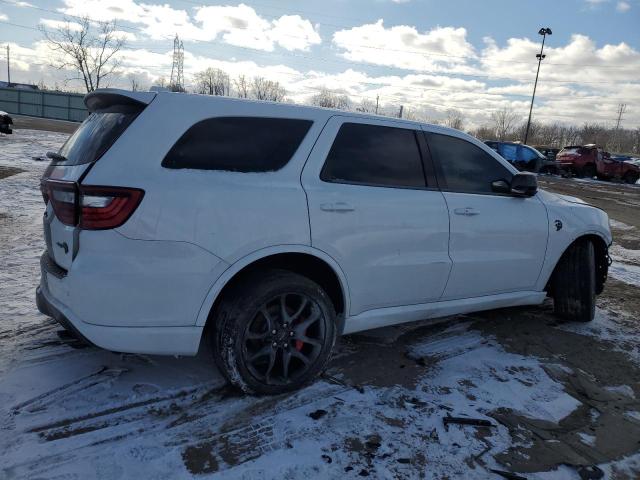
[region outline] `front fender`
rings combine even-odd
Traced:
[[[589,205],[579,200],[552,194],[546,192],[542,192],[541,198],[547,209],[549,225],[549,238],[544,263],[536,286],[538,290],[544,289],[556,265],[568,247],[579,238],[590,235],[594,235],[602,239],[607,246],[611,244],[612,240],[608,216],[604,211]]]

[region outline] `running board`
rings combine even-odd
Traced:
[[[360,331],[403,323],[479,311],[516,306],[541,304],[547,296],[545,292],[526,291],[520,292],[507,293],[478,297],[396,307],[390,307],[366,311],[346,319],[343,334],[348,334]]]

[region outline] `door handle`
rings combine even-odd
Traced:
[[[321,204],[320,207],[321,210],[327,212],[334,212],[341,213],[350,212],[356,210],[352,206],[347,203],[343,202],[337,202],[335,203],[329,203]]]
[[[481,213],[480,212],[470,207],[467,207],[463,208],[457,208],[453,210],[456,215],[471,216],[479,215]]]

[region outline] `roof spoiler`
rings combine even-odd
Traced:
[[[127,107],[140,110],[149,104],[155,97],[157,93],[151,92],[135,92],[117,89],[99,89],[84,96],[84,102],[89,112],[107,112],[114,108],[122,109]]]

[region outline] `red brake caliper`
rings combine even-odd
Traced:
[[[301,351],[304,343],[300,340],[296,340],[295,343],[295,348],[297,351]],[[306,332],[305,333],[306,335]]]

